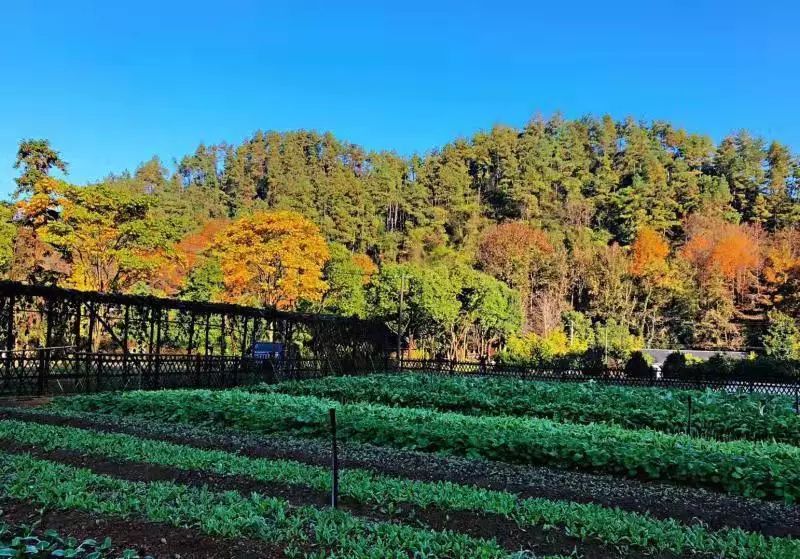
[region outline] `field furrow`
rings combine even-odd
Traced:
[[[376,521],[395,518],[423,523],[437,530],[452,530],[483,538],[493,537],[506,548],[556,552],[577,548],[587,557],[605,557],[609,546],[657,551],[661,554],[712,553],[735,557],[756,557],[794,548],[800,553],[800,545],[788,540],[766,538],[736,530],[709,532],[699,525],[691,527],[600,507],[534,499],[518,499],[515,495],[443,483],[434,484],[371,476],[363,472],[351,471],[342,477],[343,496],[350,498],[344,509]],[[273,462],[119,435],[101,434],[79,429],[26,424],[18,421],[1,421],[0,434],[6,446],[20,452],[31,451],[41,458],[52,459],[134,481],[170,480],[193,486],[209,485],[219,489],[231,489],[247,494],[254,491],[274,496],[277,491],[295,505],[323,505],[330,486],[325,470],[295,463]]]

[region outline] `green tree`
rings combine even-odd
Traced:
[[[195,301],[217,301],[221,299],[220,295],[224,290],[224,279],[222,269],[218,260],[214,258],[207,258],[202,260],[199,264],[190,270],[184,285],[179,293],[179,297],[186,300]]]
[[[771,357],[782,360],[794,360],[800,358],[800,330],[793,318],[777,310],[773,310],[768,313],[769,326],[763,337],[763,342],[766,354]]]
[[[42,231],[42,239],[57,249],[71,266],[71,272],[67,283],[79,289],[98,291],[123,291],[159,268],[161,262],[157,250],[166,248],[167,242],[162,232],[148,219],[149,201],[146,197],[116,190],[105,185],[78,187],[64,184],[58,194],[59,217],[46,225]]]
[[[366,284],[368,280],[368,276],[364,269],[357,263],[352,254],[345,246],[337,243],[332,243],[329,247],[330,257],[323,270],[323,275],[328,286],[328,290],[323,297],[319,307],[324,311],[345,316],[353,316],[364,317],[367,313]]]
[[[48,139],[25,139],[20,142],[16,157],[14,168],[21,169],[21,175],[15,179],[17,186],[14,197],[31,193],[35,184],[45,177],[49,175],[53,168],[59,169],[66,174],[69,165],[62,159],[59,152],[53,149]]]

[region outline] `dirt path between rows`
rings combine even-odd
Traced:
[[[80,511],[47,509],[42,513],[39,507],[13,499],[0,499],[0,520],[11,524],[31,526],[34,522],[41,521],[34,533],[41,534],[50,529],[56,530],[62,538],[73,536],[80,542],[89,537],[101,542],[106,536],[111,538],[114,552],[121,554],[124,549],[134,549],[142,557],[182,559],[281,559],[286,557],[279,547],[266,542],[247,539],[232,539],[214,538],[192,528],[181,528],[134,518],[126,519],[91,514]]]
[[[595,504],[648,514],[661,519],[672,518],[689,524],[701,521],[713,529],[736,527],[770,536],[800,536],[800,506],[734,496],[703,489],[682,487],[666,483],[641,481],[624,478],[543,467],[528,467],[365,445],[344,443],[342,447],[342,467],[359,468],[403,478],[426,481],[444,480],[486,488],[513,492],[525,497],[537,497]],[[87,414],[64,416],[40,410],[6,409],[0,410],[0,418],[13,418],[53,425],[70,426],[114,433],[121,433],[208,449],[218,449],[253,457],[287,459],[309,464],[328,466],[330,459],[329,445],[324,441],[253,435],[238,431],[219,429],[209,430],[132,418]]]

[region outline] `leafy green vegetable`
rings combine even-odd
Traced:
[[[126,481],[95,474],[85,470],[35,459],[27,455],[11,455],[0,453],[0,495],[49,507],[68,508],[126,518],[140,517],[177,526],[191,525],[212,536],[225,537],[248,537],[286,546],[284,551],[288,557],[296,557],[303,553],[316,557],[334,556],[349,559],[399,558],[411,555],[430,558],[465,557],[484,559],[507,557],[508,553],[491,541],[482,540],[456,533],[417,529],[402,525],[364,521],[340,511],[322,510],[311,507],[291,507],[284,500],[264,497],[255,494],[245,497],[235,492],[216,493],[208,490],[164,482],[143,483]]]
[[[768,538],[736,529],[712,532],[699,525],[688,527],[672,520],[657,520],[648,516],[600,506],[542,499],[522,499],[511,493],[483,489],[446,482],[433,483],[400,479],[355,469],[345,469],[342,474],[340,488],[342,494],[358,502],[391,508],[403,503],[409,503],[423,508],[432,506],[442,510],[460,510],[498,514],[516,520],[521,526],[534,525],[560,526],[581,539],[592,538],[609,544],[647,550],[720,554],[729,557],[765,557],[777,553],[800,552],[800,543],[780,538]],[[206,450],[119,434],[108,434],[67,427],[60,427],[0,419],[0,439],[26,442],[46,450],[67,449],[104,457],[152,463],[189,470],[209,471],[224,475],[246,476],[261,481],[303,486],[326,492],[331,489],[328,469],[284,460],[255,459],[220,451]]]
[[[474,417],[451,413],[363,404],[346,404],[310,397],[297,397],[280,394],[255,394],[240,390],[215,391],[201,390],[168,390],[157,392],[131,392],[80,396],[55,400],[54,405],[63,409],[133,415],[186,423],[204,423],[263,433],[279,432],[311,437],[328,436],[328,408],[337,408],[340,436],[346,440],[460,455],[523,464],[543,464],[650,479],[664,479],[687,484],[700,484],[747,496],[777,498],[792,502],[800,498],[800,448],[776,443],[742,441],[722,442],[642,430],[627,430],[616,426],[561,424],[548,420],[505,417]]]
[[[471,415],[500,415],[547,418],[562,422],[581,423],[611,423],[627,428],[646,428],[671,433],[684,433],[687,427],[687,400],[692,397],[692,434],[712,438],[726,439],[773,440],[800,445],[800,416],[794,411],[794,400],[789,397],[707,390],[697,391],[609,386],[599,385],[593,382],[572,384],[478,377],[445,377],[423,374],[383,375],[333,377],[260,386],[250,389],[255,392],[271,392],[333,399],[345,403],[363,402],[405,407],[428,408]]]
[[[101,543],[93,539],[87,539],[80,541],[73,537],[63,537],[53,530],[48,530],[43,533],[37,532],[38,522],[31,526],[0,523],[0,558],[50,559],[55,558],[90,559],[106,559],[112,557],[116,557],[120,559],[139,559],[139,555],[134,550],[128,549],[118,553],[112,553],[112,546],[110,538],[104,538]],[[145,559],[151,559],[148,555]]]

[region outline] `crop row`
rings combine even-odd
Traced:
[[[350,376],[286,382],[275,385],[261,385],[251,390],[327,398],[346,403],[374,403],[394,406],[427,408],[473,415],[502,415],[547,418],[562,422],[585,423],[611,423],[627,428],[647,428],[669,433],[684,433],[687,428],[689,412],[688,398],[692,399],[692,434],[723,439],[773,440],[795,444],[800,443],[800,416],[795,412],[793,398],[718,391],[689,391],[654,388],[636,388],[598,385],[594,383],[553,383],[479,377],[445,377],[421,374]]]
[[[51,462],[32,458],[28,455],[10,455],[0,453],[0,493],[5,497],[21,500],[45,507],[76,509],[92,513],[127,518],[136,517],[177,526],[194,525],[208,535],[227,538],[246,537],[261,540],[268,544],[285,545],[284,553],[289,557],[327,557],[331,553],[340,558],[407,558],[410,554],[422,557],[468,557],[485,558],[508,557],[508,553],[494,543],[451,532],[438,532],[389,523],[368,522],[339,511],[321,510],[311,507],[292,507],[284,500],[253,494],[247,497],[235,492],[216,493],[208,490],[164,482],[141,483],[122,480]]]
[[[540,499],[522,499],[511,493],[483,489],[446,482],[422,482],[377,475],[363,470],[347,469],[342,474],[340,486],[341,494],[363,504],[386,506],[409,504],[423,508],[433,506],[441,510],[496,514],[514,520],[523,526],[559,526],[572,534],[618,546],[630,546],[643,550],[721,554],[727,557],[764,557],[800,553],[800,542],[779,538],[768,538],[736,529],[712,532],[699,525],[687,527],[673,520],[657,520],[648,516],[595,505]],[[244,476],[260,481],[307,487],[322,492],[330,492],[330,478],[328,470],[291,461],[257,459],[215,450],[207,450],[118,434],[104,434],[82,429],[41,425],[4,419],[0,424],[0,439],[24,442],[49,450],[67,449],[115,459],[152,463],[180,469],[205,471],[223,475]]]
[[[690,484],[711,486],[745,496],[779,498],[791,503],[800,497],[800,448],[782,444],[744,441],[722,442],[643,430],[626,430],[616,426],[561,424],[549,420],[502,417],[474,417],[451,413],[363,404],[344,405],[330,400],[274,394],[254,394],[246,391],[169,390],[157,392],[131,392],[80,396],[55,400],[54,405],[63,409],[139,416],[191,424],[203,423],[262,433],[283,433],[311,437],[328,436],[328,408],[338,408],[340,434],[345,440],[426,451],[441,451],[463,456],[523,464],[543,464],[650,479],[663,479]]]
[[[73,537],[63,537],[57,532],[53,530],[47,530],[43,533],[35,533],[34,526],[14,525],[3,523],[0,527],[0,557],[7,558],[15,557],[32,559],[39,558],[50,558],[63,557],[73,559],[108,559],[115,557],[121,559],[141,559],[136,550],[128,549],[113,553],[111,540],[107,537],[100,541],[89,538],[80,541]],[[148,555],[145,559],[151,559]]]

